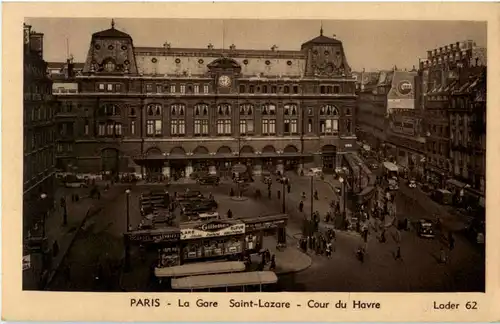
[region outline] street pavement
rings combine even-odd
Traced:
[[[287,291],[354,291],[381,292],[412,291],[417,292],[480,291],[484,290],[484,253],[459,235],[455,235],[456,245],[447,264],[439,264],[437,260],[439,252],[444,243],[438,239],[420,239],[414,231],[400,233],[400,244],[403,261],[396,261],[393,256],[398,244],[394,239],[398,235],[388,235],[387,243],[380,243],[377,239],[377,233],[371,233],[368,238],[366,262],[362,263],[355,257],[355,250],[364,243],[357,233],[337,231],[336,250],[330,259],[308,252],[312,262],[311,266],[303,271],[280,276],[281,289]],[[126,205],[125,195],[121,195],[118,199],[109,203],[101,213],[87,221],[86,230],[79,234],[66,259],[65,265],[70,271],[63,271],[57,277],[52,288],[56,290],[120,290],[120,284],[117,272],[123,257],[123,245],[122,234],[125,229]],[[219,187],[201,186],[194,184],[172,185],[168,191],[181,191],[188,187],[205,193],[212,192],[221,203],[220,213],[227,213],[227,208],[231,208],[235,217],[243,211],[251,210],[252,216],[280,212],[282,201],[276,197],[278,189],[282,191],[282,186],[274,182],[272,186],[272,199],[267,198],[267,186],[257,176],[245,195],[252,197],[256,189],[260,189],[262,193],[261,201],[253,203],[252,208],[241,208],[241,202],[236,202],[227,197],[231,184],[223,184]],[[302,192],[310,193],[310,178],[290,175],[292,187],[291,193],[286,195],[287,212],[290,216],[287,233],[289,234],[289,249],[296,249],[296,239],[300,237],[303,218],[309,216],[310,196],[305,200],[304,212],[299,214],[298,207]],[[411,204],[407,203],[408,194],[396,199],[398,214],[414,219],[422,218],[427,212],[434,202],[427,202],[428,197],[422,197]],[[323,217],[327,210],[332,199],[338,199],[328,183],[316,178],[314,185],[319,194],[319,200],[314,202],[314,208]],[[138,186],[132,188],[130,203],[131,225],[138,225],[141,219],[138,203],[138,196],[148,187]],[[100,266],[106,278],[106,284],[96,284],[94,278]],[[149,275],[146,266],[143,276]],[[411,192],[402,188],[401,193]],[[136,264],[141,264],[141,260],[135,260]]]

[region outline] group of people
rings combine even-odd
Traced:
[[[330,229],[325,233],[319,232],[315,232],[311,235],[306,236],[302,237],[299,241],[299,247],[305,254],[309,251],[313,252],[317,255],[323,255],[329,257],[331,257],[335,249],[336,235],[334,229]]]
[[[269,271],[273,271],[276,270],[276,255],[270,253],[269,249],[265,249],[267,250],[261,251],[259,252],[261,259],[257,267],[257,271],[264,271],[266,265],[269,265]],[[251,255],[248,253],[244,255],[244,260],[247,270],[252,268],[252,264]]]

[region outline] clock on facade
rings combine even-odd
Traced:
[[[225,75],[221,76],[220,76],[218,80],[219,86],[224,87],[229,87],[231,84],[231,78],[229,76]]]

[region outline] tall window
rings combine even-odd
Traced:
[[[106,121],[108,122],[100,122],[98,125],[98,136],[105,136],[109,137],[120,136],[122,135],[122,124],[118,122],[110,121]]]
[[[232,134],[231,125],[232,120],[231,118],[232,114],[231,105],[229,104],[219,104],[217,107],[217,135],[221,136],[226,135],[230,135]]]
[[[184,85],[180,85],[180,93],[184,94],[186,91],[186,86]]]
[[[203,88],[203,90],[204,94],[208,94],[209,92],[209,87],[206,83]]]
[[[170,85],[170,93],[176,93],[176,86],[177,85],[174,84]]]
[[[146,136],[162,136],[162,123],[163,109],[161,104],[154,103],[148,105],[146,111],[147,115],[146,130]]]
[[[325,105],[320,108],[320,133],[323,135],[338,135],[339,127],[338,122],[339,124],[339,111],[335,106],[331,105]]]
[[[276,133],[276,120],[274,119],[263,119],[262,122],[262,135],[264,136],[268,136],[275,135]]]
[[[84,124],[84,135],[89,135],[89,122],[86,120]]]
[[[111,104],[107,104],[99,108],[98,113],[98,115],[102,117],[107,116],[119,116],[121,115],[121,111],[119,107],[115,105]]]
[[[283,112],[284,114],[284,133],[285,135],[289,135],[298,134],[298,108],[296,104],[286,104],[285,103]]]
[[[200,85],[196,84],[194,86],[194,93],[197,94],[199,93],[199,86]]]
[[[135,127],[136,123],[135,121],[131,121],[131,128],[130,126],[131,133],[130,131],[131,135],[135,135]]]
[[[185,134],[185,109],[186,109],[184,104],[173,104],[170,108],[170,126],[171,136],[184,136]]]
[[[261,120],[262,126],[262,135],[266,136],[275,135],[276,133],[276,107],[273,103],[270,103],[262,105],[261,114],[262,122]]]
[[[253,116],[254,106],[251,104],[241,104],[240,106],[239,117],[240,120],[239,125],[239,129],[240,135],[246,135],[253,134],[254,130],[254,121]]]
[[[205,136],[209,135],[209,126],[208,111],[209,107],[208,104],[196,104],[194,107],[194,135],[197,136]]]

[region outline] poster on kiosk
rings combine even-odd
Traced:
[[[232,222],[214,221],[210,221],[212,222],[205,223],[188,228],[181,229],[181,240],[186,240],[202,238],[218,237],[225,236],[236,235],[245,233],[245,224],[241,222]]]

